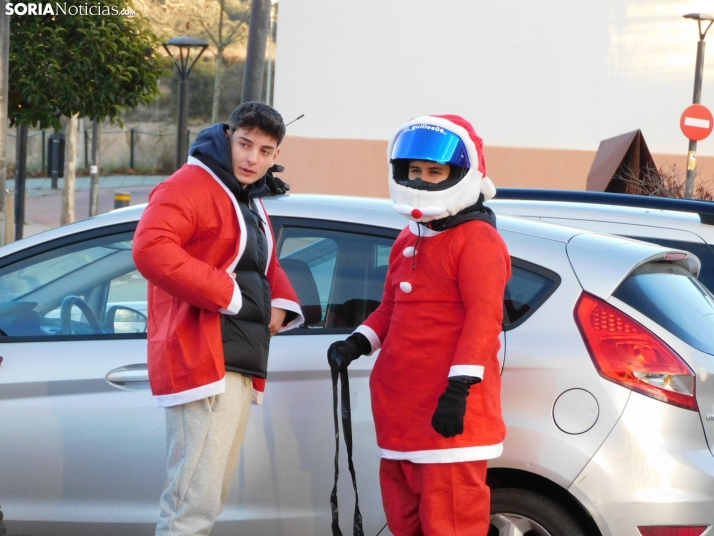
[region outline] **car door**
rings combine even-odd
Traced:
[[[130,254],[134,225],[122,225],[66,237],[0,259],[0,456],[0,500],[10,533],[42,535],[152,534],[158,512],[158,498],[165,480],[164,412],[156,407],[151,397],[146,372],[146,282],[136,270]]]
[[[348,336],[380,302],[391,246],[399,231],[363,225],[293,218],[273,218],[279,259],[297,291],[307,321],[302,326],[278,335],[271,340],[268,377],[263,404],[253,408],[236,479],[241,483],[232,487],[227,505],[214,530],[214,534],[289,535],[330,535],[331,516],[329,499],[334,477],[335,436],[333,424],[331,378],[325,354],[329,345]],[[375,535],[386,525],[378,483],[378,454],[369,398],[368,377],[375,359],[374,355],[361,357],[350,366],[354,455],[365,534]],[[341,453],[339,494],[342,530],[346,534],[351,533],[354,498],[343,444]]]

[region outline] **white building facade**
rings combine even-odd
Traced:
[[[279,10],[274,104],[287,120],[304,113],[305,117],[289,127],[284,151],[285,175],[298,191],[321,191],[386,196],[386,141],[395,127],[412,117],[432,113],[456,113],[468,118],[485,141],[488,170],[496,185],[583,189],[599,141],[640,128],[658,164],[675,163],[682,169],[688,144],[679,127],[680,114],[692,102],[698,24],[681,16],[693,12],[714,13],[714,4],[705,0],[592,0],[588,2],[513,0],[280,0]],[[705,65],[701,103],[714,108],[714,45]],[[714,150],[714,136],[698,144],[702,177],[714,174]],[[348,184],[356,180],[363,183],[359,192]]]

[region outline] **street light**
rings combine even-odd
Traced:
[[[695,20],[698,22],[699,39],[697,49],[693,97],[693,104],[698,104],[701,100],[701,91],[705,50],[705,36],[714,21],[714,17],[705,14],[697,13],[683,15],[684,18]],[[696,154],[697,142],[690,140],[689,145],[687,164],[687,170],[685,190],[685,197],[691,198],[693,194],[693,187],[696,163]],[[702,22],[708,22],[705,29],[702,32]]]
[[[177,138],[176,169],[179,169],[182,165],[186,163],[188,154],[188,129],[187,125],[188,107],[188,77],[193,67],[203,53],[209,45],[206,41],[200,39],[187,36],[179,36],[171,39],[163,45],[165,50],[173,60],[180,76],[179,87],[178,121]],[[189,66],[190,57],[192,48],[200,48],[200,50]],[[174,56],[168,47],[174,47],[178,48],[178,55]]]

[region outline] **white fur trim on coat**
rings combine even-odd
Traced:
[[[273,253],[273,246],[274,248],[272,230],[269,222],[267,213],[261,200],[257,198],[255,205],[260,215],[263,225],[263,229],[267,244],[267,256],[268,261],[265,268],[265,274],[267,275],[270,266]]]
[[[448,377],[466,376],[476,378],[483,379],[484,371],[484,367],[479,365],[455,365],[450,368],[449,372]]]
[[[283,298],[274,298],[271,302],[272,307],[281,309],[295,313],[297,316],[287,324],[281,327],[280,332],[286,331],[297,327],[304,323],[305,321],[301,308],[298,304],[291,300]]]
[[[492,459],[501,455],[503,451],[503,443],[498,443],[500,444],[492,445],[430,450],[401,452],[384,449],[380,449],[380,457],[387,459],[398,460],[407,460],[413,463],[421,464],[434,463],[452,463],[474,461]]]
[[[237,217],[239,229],[239,250],[237,256],[232,261],[226,270],[229,273],[233,272],[244,252],[246,247],[247,237],[246,224],[243,216],[235,198],[228,188],[225,185],[209,167],[195,157],[189,156],[186,164],[202,167],[221,187],[225,191],[233,206]]]
[[[240,310],[242,306],[242,297],[240,289],[237,284],[234,277],[233,281],[234,285],[233,293],[230,304],[225,308],[220,308],[219,312],[226,315],[236,315]]]
[[[410,221],[408,227],[411,233],[418,236],[423,237],[421,238],[435,236],[440,234],[445,231],[437,231],[429,228],[414,221]]]
[[[155,395],[154,398],[157,407],[168,407],[192,402],[220,394],[225,392],[225,377],[218,381],[183,391],[164,395]]]
[[[367,325],[362,324],[355,329],[353,333],[359,333],[363,335],[367,338],[370,343],[372,348],[371,352],[366,355],[371,355],[381,348],[381,342],[375,331]]]

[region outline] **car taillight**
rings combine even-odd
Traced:
[[[705,526],[648,526],[644,527],[637,527],[642,536],[700,536],[708,528]]]
[[[594,363],[600,374],[607,379],[640,393],[670,404],[687,409],[697,411],[698,407],[695,396],[695,376],[689,367],[673,350],[646,328],[622,312],[600,299],[585,293],[579,299],[575,309],[575,319]]]

